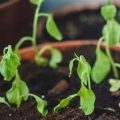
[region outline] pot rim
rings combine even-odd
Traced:
[[[10,0],[8,1],[4,3],[4,2],[0,4],[0,10],[3,9],[9,8],[11,6],[15,4],[21,0]]]
[[[91,40],[93,41],[89,40],[77,40],[73,41],[65,41],[58,43],[60,42],[49,43],[51,42],[44,43],[37,46],[37,49],[39,49],[45,46],[46,45],[51,45],[53,47],[57,48],[62,51],[66,51],[64,50],[72,48],[74,47],[87,46],[91,45],[96,46],[97,44],[97,40]],[[20,55],[22,60],[25,60],[34,61],[34,57],[35,53],[34,49],[31,47],[28,47],[20,49]],[[109,47],[111,48],[111,50],[118,52],[120,52],[120,44],[115,45],[117,46],[113,46]],[[101,45],[102,48],[105,48],[105,44],[103,42]]]

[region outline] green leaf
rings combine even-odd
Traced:
[[[77,73],[79,77],[86,86],[87,84],[88,78],[88,74],[90,76],[91,71],[91,67],[90,66],[83,56],[80,56],[80,60],[78,64],[77,71]]]
[[[93,91],[88,89],[84,86],[83,85],[78,94],[80,95],[80,103],[81,107],[85,114],[86,115],[90,115],[92,112],[93,114],[95,101],[95,96]]]
[[[47,105],[47,102],[43,100],[39,97],[33,94],[30,94],[30,96],[34,97],[37,103],[37,110],[44,116],[46,116],[48,114],[48,110],[46,109]]]
[[[20,107],[22,101],[27,101],[28,97],[27,95],[29,92],[28,86],[27,86],[25,82],[16,78],[13,82],[12,87],[11,86],[10,90],[7,91],[6,96],[9,102],[17,105],[17,107]],[[24,96],[25,95],[27,96]]]
[[[58,105],[54,108],[54,112],[58,112],[60,109],[64,108],[69,105],[70,101],[75,97],[78,95],[76,94],[72,94],[74,95],[71,95],[66,98],[62,99]]]
[[[98,84],[103,81],[108,74],[110,70],[111,66],[110,60],[109,59],[106,54],[102,52],[100,48],[98,48],[96,52],[96,57],[97,57],[94,65],[92,71],[92,80],[96,83]]]
[[[117,92],[120,88],[120,80],[116,79],[110,79],[109,82],[110,86],[111,84],[110,91],[113,92]]]
[[[49,16],[47,20],[46,28],[49,34],[56,39],[60,41],[61,41],[63,37],[62,36],[62,35],[57,27],[57,26],[54,20],[53,20],[52,16]]]
[[[111,4],[112,5],[106,5],[101,8],[101,15],[103,16],[105,20],[110,20],[114,18],[116,16],[117,10],[115,6]]]
[[[10,107],[9,102],[8,104],[4,97],[0,97],[0,103],[5,104],[9,107]]]
[[[18,55],[14,53],[11,47],[12,46],[9,46],[5,48],[4,51],[5,51],[2,59],[0,63],[0,73],[3,75],[4,79],[4,80],[9,81],[15,76],[15,73],[17,69],[20,64],[20,59]]]
[[[45,0],[30,0],[31,3],[35,5],[38,5],[44,1]]]
[[[120,39],[120,25],[117,21],[113,20],[110,20],[112,21],[108,21],[110,22],[106,24],[103,29],[103,35],[105,39],[107,35],[108,33],[109,35],[109,44],[111,45],[115,45],[119,43]]]
[[[71,77],[72,73],[73,65],[74,61],[78,59],[75,58],[73,59],[69,62],[69,71],[70,69],[69,77]]]
[[[61,62],[62,60],[62,55],[60,51],[54,48],[52,48],[51,51],[51,58],[49,63],[50,67],[55,68],[57,68],[57,64]]]

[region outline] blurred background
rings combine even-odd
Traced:
[[[102,27],[105,23],[100,14],[100,6],[106,2],[106,0],[45,0],[42,6],[41,11],[44,12],[48,12],[53,13],[54,17],[55,20],[59,28],[62,33],[64,38],[63,41],[68,40],[93,39],[98,39],[100,36],[102,31]],[[29,0],[0,0],[0,50],[2,50],[6,45],[10,44],[14,45],[20,38],[26,35],[31,35],[32,29],[33,16],[34,14],[35,8],[36,7],[31,4],[30,4]],[[45,18],[41,18],[39,22],[38,27],[38,43],[45,42],[54,42],[55,40],[47,34],[45,27]],[[119,22],[120,20],[120,11],[119,13],[120,0],[113,0],[113,1],[118,7],[118,14],[116,17]],[[28,44],[24,45],[27,46]]]

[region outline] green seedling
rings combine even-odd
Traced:
[[[44,1],[45,0],[30,0],[31,3],[37,6],[35,12],[33,26],[33,32],[32,36],[26,36],[20,39],[20,40],[17,44],[15,48],[15,50],[18,54],[19,49],[24,42],[29,41],[31,42],[34,49],[35,49],[35,54],[36,52],[35,57],[36,63],[38,63],[38,65],[42,66],[46,66],[50,65],[50,67],[55,68],[58,66],[56,65],[62,61],[62,55],[60,51],[55,48],[53,48],[53,47],[49,45],[51,47],[45,46],[43,47],[46,47],[39,50],[36,47],[37,43],[36,38],[37,40],[37,30],[38,22],[40,17],[47,17],[46,28],[49,34],[57,40],[60,41],[62,40],[62,35],[58,29],[56,24],[52,16],[52,14],[48,13],[41,13],[40,10],[41,6]],[[43,57],[42,55],[44,50],[45,53],[45,51],[49,51],[51,54],[51,60],[47,60],[49,59]],[[57,59],[56,61],[55,59],[56,57]],[[54,61],[53,59],[54,58]]]
[[[115,19],[116,14],[117,12],[117,8],[113,5],[111,1],[109,0],[107,4],[101,8],[101,14],[105,20],[106,21],[106,25],[104,26],[102,36],[99,41],[96,49],[96,60],[92,70],[92,78],[94,82],[98,84],[102,82],[106,77],[110,71],[112,67],[112,69],[114,74],[115,79],[117,79],[116,83],[118,81],[119,77],[118,70],[116,64],[113,59],[110,51],[110,45],[115,45],[120,42],[120,25]],[[105,40],[105,52],[102,51],[100,47],[100,46],[103,40],[104,42]],[[111,84],[113,89],[113,85],[115,89],[115,84],[112,84],[114,82],[110,82],[110,84]],[[120,85],[119,88],[120,90]]]
[[[0,63],[0,73],[3,75],[4,79],[4,80],[8,81],[12,81],[12,79],[13,77],[14,79],[12,83],[12,87],[6,92],[6,100],[4,97],[0,97],[0,103],[3,103],[9,106],[10,107],[9,103],[12,104],[16,104],[18,108],[19,108],[21,104],[23,101],[27,101],[29,96],[30,96],[34,97],[37,103],[37,110],[44,116],[46,116],[48,112],[47,113],[46,105],[47,107],[47,102],[43,100],[39,97],[33,94],[31,94],[29,93],[29,89],[26,83],[24,82],[26,81],[21,80],[18,70],[18,68],[20,64],[20,59],[19,55],[15,53],[10,45],[4,49],[3,55],[2,59]]]
[[[95,95],[91,88],[90,76],[91,72],[91,68],[90,66],[84,57],[82,56],[78,57],[76,54],[76,57],[72,60],[70,62],[69,67],[70,71],[69,78],[72,74],[72,70],[74,62],[75,61],[79,62],[78,63],[77,68],[77,74],[80,79],[81,84],[81,88],[80,89],[76,94],[70,95],[66,98],[62,99],[58,105],[54,108],[54,111],[57,112],[61,109],[64,108],[69,105],[70,101],[74,98],[78,96],[79,98],[80,96],[80,103],[81,107],[80,107],[83,111],[85,114],[86,115],[91,115],[89,114],[93,113],[94,109],[95,99]]]

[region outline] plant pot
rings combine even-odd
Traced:
[[[103,26],[105,23],[105,22],[100,13],[100,7],[103,5],[99,2],[94,2],[96,3],[90,2],[86,2],[88,3],[81,4],[77,6],[72,6],[61,8],[61,9],[54,12],[53,13],[54,18],[58,26],[58,27],[63,35],[63,39],[64,41],[69,40],[84,40],[94,40],[92,39],[96,40],[100,38],[101,36]],[[46,19],[39,21],[38,33],[38,37],[41,36],[42,41],[55,41],[46,31],[45,26],[46,28]],[[120,2],[114,2],[114,3],[118,8],[118,13],[116,17],[119,23],[120,21],[120,9],[119,11]]]
[[[96,99],[95,110],[93,114],[89,116],[85,116],[82,111],[78,108],[79,104],[79,100],[78,98],[74,99],[68,107],[64,109],[57,113],[53,113],[52,110],[55,105],[63,98],[69,95],[78,91],[80,86],[80,81],[77,76],[75,71],[73,68],[73,74],[71,78],[68,77],[69,70],[68,68],[68,64],[70,60],[74,57],[74,52],[78,55],[84,55],[91,65],[93,65],[95,59],[95,55],[96,41],[77,41],[71,42],[73,41],[69,42],[53,43],[48,43],[51,45],[56,48],[60,49],[63,54],[63,61],[59,66],[57,69],[52,69],[48,67],[46,68],[42,68],[38,66],[34,63],[34,51],[31,47],[27,48],[21,50],[20,53],[22,60],[22,64],[19,70],[21,75],[22,80],[26,81],[30,89],[30,92],[34,93],[40,96],[46,100],[48,101],[48,108],[50,112],[49,113],[47,117],[42,118],[42,116],[38,113],[36,109],[36,105],[33,99],[29,99],[29,101],[23,103],[20,108],[13,107],[11,108],[7,108],[7,106],[3,105],[0,106],[1,110],[0,111],[1,120],[9,120],[13,119],[18,120],[22,120],[26,119],[31,120],[35,119],[36,120],[119,120],[120,118],[120,110],[118,106],[118,104],[120,101],[120,93],[111,94],[109,91],[109,87],[108,80],[109,77],[114,76],[110,73],[108,76],[100,85],[97,85],[92,82],[92,87],[96,95]],[[115,61],[120,62],[120,46],[115,46],[117,47],[111,47],[112,54],[115,60]],[[1,90],[0,92],[0,96],[4,95],[6,90],[10,87],[10,83],[1,82],[0,85]],[[44,45],[37,46],[40,48],[47,44],[42,44]],[[111,110],[106,108],[110,108],[115,109],[115,111]],[[48,55],[48,53],[45,53],[44,56]],[[104,48],[104,44],[100,47]]]
[[[32,6],[29,2],[29,0],[9,0],[0,4],[0,42],[1,40],[0,45],[1,45],[0,50],[2,50],[6,45],[10,44],[14,45],[19,39],[25,35],[31,34],[32,26],[32,22],[33,10],[34,10]]]

